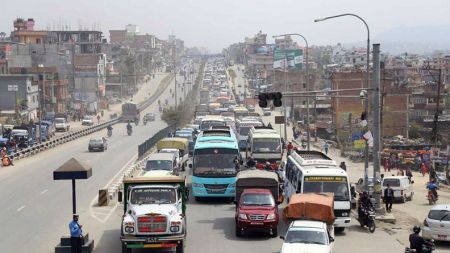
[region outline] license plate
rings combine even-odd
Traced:
[[[153,242],[157,242],[158,240],[158,238],[155,238],[151,237],[153,238],[148,238],[147,237],[146,242],[150,243]]]
[[[265,223],[261,222],[251,222],[251,225],[262,225]]]
[[[447,236],[445,235],[438,235],[438,239],[447,239]]]

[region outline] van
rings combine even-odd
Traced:
[[[149,157],[143,170],[143,176],[160,176],[175,175],[179,173],[178,166],[178,162],[174,153],[152,153]]]
[[[388,183],[393,190],[394,194],[394,200],[398,200],[403,203],[407,200],[412,200],[414,194],[412,185],[413,181],[410,182],[410,181],[407,176],[387,176],[389,177],[384,177],[382,183],[382,195],[384,198],[384,191],[387,187]]]

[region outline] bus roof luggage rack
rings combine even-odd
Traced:
[[[321,152],[319,151],[294,150],[296,151],[291,154],[291,156],[301,165],[332,165],[337,166],[336,162],[332,159]]]

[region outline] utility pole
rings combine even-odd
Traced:
[[[173,53],[173,61],[174,79],[174,90],[175,104],[175,108],[176,110],[178,106],[177,95],[177,81],[176,76],[177,78],[176,61],[176,43],[174,40]]]
[[[380,146],[381,142],[380,129],[380,99],[381,95],[380,90],[380,44],[373,44],[373,103],[372,101],[373,107],[373,145],[373,176],[375,184],[375,188],[376,208],[380,208],[381,198],[381,193],[380,160]]]
[[[288,143],[287,136],[287,107],[286,102],[287,104],[287,98],[284,98],[283,104],[284,110],[284,138],[286,143]],[[288,92],[287,77],[287,56],[286,56],[284,64],[284,78],[285,92]]]

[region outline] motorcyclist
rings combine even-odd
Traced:
[[[111,124],[110,123],[107,127],[108,132],[109,131],[112,131],[113,129]]]
[[[272,170],[272,166],[271,166],[270,162],[266,162],[264,167],[264,171],[265,170],[269,171]]]
[[[438,199],[438,195],[437,190],[438,186],[433,179],[432,181],[431,181],[427,184],[426,188],[432,192],[436,200]]]
[[[288,155],[290,155],[294,147],[291,141],[290,141],[287,146],[287,151]]]
[[[410,248],[416,250],[417,253],[421,253],[422,251],[423,245],[427,244],[426,243],[426,241],[419,235],[421,230],[419,226],[414,226],[413,229],[413,233],[409,236]]]
[[[367,191],[363,191],[363,192],[360,196],[359,200],[358,213],[358,217],[361,221],[362,218],[364,218],[364,224],[366,218],[364,210],[365,210],[373,208],[373,205],[370,199],[370,197]]]
[[[252,168],[256,166],[256,163],[254,159],[252,158],[254,157],[251,157],[247,160],[246,165],[248,168]]]
[[[126,126],[128,131],[131,131],[132,129],[132,124],[131,126],[130,122],[128,122],[127,126]]]

